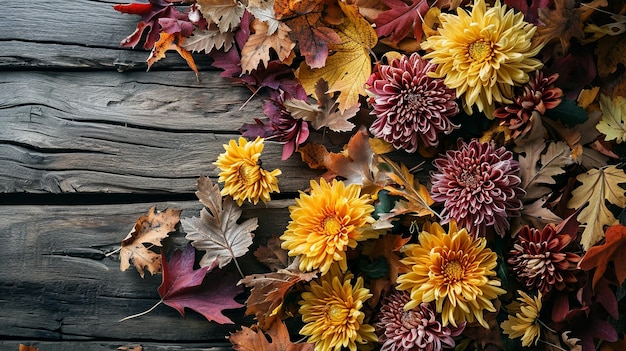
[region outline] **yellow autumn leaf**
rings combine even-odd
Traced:
[[[626,183],[626,173],[615,166],[609,166],[602,169],[593,169],[576,177],[582,184],[572,192],[572,197],[568,203],[567,207],[577,209],[584,205],[588,202],[589,204],[578,214],[577,219],[584,228],[581,238],[581,244],[585,251],[604,238],[604,226],[617,224],[617,220],[611,211],[607,206],[606,201],[616,206],[623,208],[626,206],[625,190],[618,185],[622,183]]]
[[[596,127],[599,131],[605,135],[605,141],[616,140],[617,144],[626,141],[626,98],[619,96],[615,96],[613,97],[601,94],[599,99],[602,116],[600,121]]]
[[[322,78],[330,84],[327,93],[340,92],[337,100],[339,104],[339,109],[342,113],[357,104],[360,95],[366,95],[365,84],[371,73],[371,60],[368,52],[378,42],[376,33],[369,23],[360,15],[356,6],[346,4],[340,0],[339,4],[346,17],[341,25],[335,27],[341,40],[341,44],[330,44],[329,48],[334,52],[326,59],[326,65],[320,68],[312,69],[303,62],[296,73],[308,95],[314,94],[316,83]]]

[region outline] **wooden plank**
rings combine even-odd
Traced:
[[[122,70],[135,69],[145,70],[149,52],[143,49],[140,44],[134,51],[128,48],[120,48],[120,42],[134,31],[141,17],[137,15],[123,14],[114,10],[113,5],[117,3],[129,3],[134,1],[107,1],[77,0],[70,3],[62,3],[48,0],[29,3],[12,4],[10,9],[0,12],[0,23],[4,23],[0,29],[0,40],[4,48],[0,52],[0,69],[21,68],[57,68],[90,69],[114,68]],[[155,64],[155,70],[164,67],[183,69],[187,66],[177,53],[171,52],[161,61]],[[208,68],[209,59],[203,54],[197,54],[196,59],[200,69]]]
[[[0,264],[3,268],[0,272],[0,340],[147,340],[158,343],[224,342],[224,336],[253,321],[242,318],[243,310],[231,310],[226,313],[237,322],[236,326],[211,323],[195,312],[188,310],[184,319],[172,308],[162,305],[146,315],[119,323],[118,319],[146,310],[159,301],[157,290],[161,277],[147,274],[144,280],[132,268],[124,272],[120,271],[117,255],[106,257],[106,253],[114,251],[139,217],[155,204],[135,204],[86,206],[0,206]],[[259,228],[255,233],[255,245],[262,243],[272,234],[282,233],[288,221],[288,207],[293,201],[271,201],[267,206],[246,206],[241,219],[259,217]],[[157,203],[159,210],[167,207],[183,209],[182,217],[197,216],[201,205],[198,201]],[[245,274],[263,271],[263,267],[253,258],[252,251],[256,246],[240,260]]]
[[[234,86],[214,73],[205,75],[200,83],[190,71],[149,73],[137,72],[124,74],[102,71],[98,72],[0,72],[0,84],[12,94],[0,94],[0,160],[4,166],[0,168],[0,192],[47,192],[54,193],[77,192],[131,193],[160,192],[187,193],[195,191],[195,181],[199,175],[217,176],[216,168],[212,164],[224,150],[222,145],[239,135],[238,129],[245,123],[253,123],[253,117],[263,118],[260,101],[248,104],[242,111],[238,110],[251,94],[247,88]],[[279,184],[282,192],[290,193],[307,187],[309,179],[318,173],[304,168],[297,154],[287,161],[280,161],[282,145],[268,141],[262,159],[266,169],[280,168],[284,172]]]
[[[97,351],[120,351],[119,347],[124,347],[142,346],[143,351],[232,351],[233,349],[230,344],[222,346],[216,346],[216,343],[191,343],[179,344],[165,343],[143,342],[130,342],[125,340],[113,341],[40,341],[0,340],[0,349],[10,351],[17,351],[20,344],[37,347],[41,351],[67,351],[74,350]]]

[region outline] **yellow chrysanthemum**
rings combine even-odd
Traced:
[[[320,279],[319,283],[315,281],[311,282],[307,292],[302,293],[302,298],[299,311],[302,315],[302,319],[305,324],[300,331],[300,335],[309,336],[308,342],[315,344],[315,351],[339,351],[344,347],[348,347],[350,351],[356,351],[357,347],[356,343],[365,344],[369,341],[376,342],[375,328],[371,325],[363,323],[365,315],[361,310],[364,301],[373,296],[368,289],[363,287],[363,280],[360,276],[353,287],[351,284],[352,274],[343,275],[335,265],[333,269]]]
[[[213,163],[220,169],[218,182],[223,182],[224,186],[220,193],[223,195],[231,195],[240,207],[245,199],[255,204],[261,199],[264,203],[271,200],[270,195],[271,192],[279,192],[277,176],[282,173],[278,168],[270,172],[261,168],[259,160],[264,147],[264,139],[258,137],[253,141],[248,141],[244,138],[240,137],[238,143],[234,140],[230,140],[229,145],[223,145],[226,152],[219,155],[217,161]]]
[[[499,280],[494,279],[497,255],[486,246],[486,240],[482,238],[473,238],[465,229],[457,230],[456,222],[450,221],[448,234],[438,223],[426,224],[419,236],[419,244],[406,245],[403,251],[406,257],[401,261],[412,269],[398,278],[397,290],[410,290],[412,300],[404,306],[406,310],[413,309],[423,302],[427,303],[435,301],[436,311],[441,313],[443,326],[450,324],[456,327],[460,323],[477,321],[487,329],[488,324],[483,317],[483,309],[492,312],[496,310],[491,300],[506,292],[498,286],[502,285]]]
[[[525,22],[523,13],[509,9],[498,0],[493,7],[488,8],[483,0],[476,0],[470,14],[462,8],[457,8],[457,15],[442,13],[440,17],[441,23],[437,35],[430,36],[421,46],[430,52],[423,57],[438,65],[431,77],[444,78],[445,85],[456,90],[457,97],[463,95],[463,105],[468,114],[472,114],[472,106],[476,105],[479,111],[484,111],[488,118],[493,118],[494,102],[510,103],[513,96],[513,85],[526,83],[529,78],[528,73],[542,67],[542,62],[532,57],[540,51],[541,47],[530,42],[537,28],[532,24]]]
[[[522,346],[526,347],[537,344],[540,336],[540,331],[539,316],[542,306],[542,295],[540,291],[536,297],[531,297],[522,291],[518,290],[520,297],[516,300],[520,302],[515,302],[507,306],[510,313],[506,321],[500,323],[504,333],[510,335],[511,339],[521,337]]]
[[[280,237],[283,241],[281,247],[289,251],[289,256],[301,256],[299,268],[303,271],[311,271],[318,268],[323,276],[334,262],[338,262],[343,272],[347,270],[345,251],[349,247],[354,249],[359,241],[375,237],[376,233],[364,228],[375,221],[370,215],[375,208],[371,205],[369,195],[360,196],[361,186],[357,184],[345,186],[343,182],[335,180],[330,184],[323,179],[318,183],[313,180],[310,183],[311,191],[310,195],[300,191],[300,196],[296,201],[296,205],[289,208],[291,219],[284,234]]]

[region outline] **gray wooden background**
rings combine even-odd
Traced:
[[[107,256],[132,228],[136,219],[154,205],[161,209],[172,207],[183,209],[182,217],[196,215],[201,206],[193,194],[199,175],[217,176],[213,163],[227,141],[240,135],[237,130],[242,124],[262,115],[260,97],[240,109],[251,93],[246,87],[236,87],[208,68],[208,59],[197,57],[203,78],[200,83],[176,52],[171,52],[149,72],[145,72],[147,51],[119,49],[119,42],[134,30],[139,16],[121,14],[111,8],[117,2],[92,0],[58,1],[43,0],[13,2],[0,12],[0,350],[18,350],[19,343],[37,346],[42,351],[81,350],[115,350],[123,346],[142,345],[144,350],[230,350],[230,343],[224,338],[238,326],[211,324],[189,309],[185,319],[164,304],[143,317],[118,323],[120,318],[146,310],[160,300],[157,291],[161,277],[148,275],[143,280],[132,270],[120,273],[117,255]],[[259,240],[282,232],[288,220],[287,206],[315,173],[302,165],[298,155],[285,162],[280,161],[281,145],[267,143],[263,160],[265,169],[282,169],[280,198],[264,206],[246,207],[244,217],[259,217],[260,228],[255,232]]]

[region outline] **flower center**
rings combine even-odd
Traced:
[[[475,189],[476,188],[480,185],[480,181],[475,173],[470,170],[464,169],[461,173],[459,177],[459,183],[467,188],[471,189]]]
[[[457,260],[453,260],[446,263],[443,269],[443,273],[446,281],[450,283],[453,283],[463,278],[464,272],[463,266]]]
[[[322,221],[322,225],[323,231],[326,235],[334,236],[340,233],[342,226],[340,221],[333,215],[327,217]]]
[[[328,321],[335,325],[342,325],[346,323],[349,311],[345,306],[340,305],[336,303],[331,304],[326,306],[325,312]]]
[[[257,182],[259,178],[258,166],[250,162],[243,162],[238,169],[238,180],[241,184],[246,185],[253,184]]]
[[[482,39],[476,41],[469,45],[468,52],[470,57],[475,61],[481,62],[492,56],[491,45]]]
[[[409,109],[415,111],[415,110],[419,110],[422,105],[423,100],[421,95],[413,93],[408,93],[406,96],[406,101]]]
[[[401,324],[407,329],[413,329],[417,326],[421,324],[421,319],[419,315],[410,309],[409,311],[403,311],[401,318]]]

